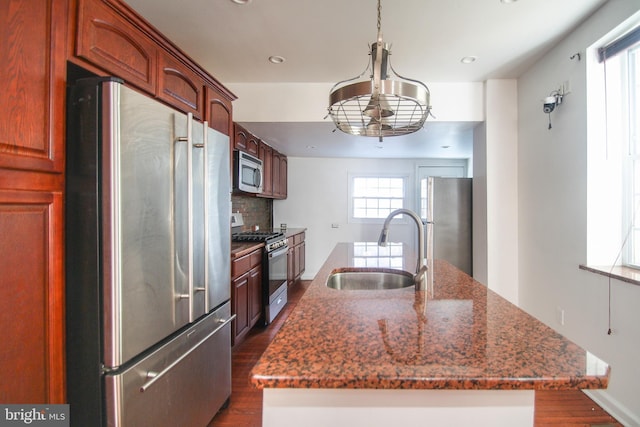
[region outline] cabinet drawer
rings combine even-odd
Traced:
[[[301,233],[299,233],[293,236],[294,244],[294,245],[298,245],[302,243],[305,239],[305,233],[303,232]]]
[[[245,273],[249,271],[251,267],[251,259],[250,255],[245,255],[245,256],[232,260],[232,265],[231,272],[232,278],[236,278]]]
[[[262,250],[258,250],[256,251],[255,251],[250,254],[251,260],[251,268],[253,268],[261,264],[262,258]]]
[[[232,260],[232,264],[231,271],[232,278],[236,278],[252,269],[253,268],[261,264],[262,258],[262,249],[259,249],[241,257]]]

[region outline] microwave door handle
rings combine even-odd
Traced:
[[[256,186],[256,187],[260,188],[262,184],[262,178],[261,171],[259,168],[255,168],[257,169],[254,169],[254,182]]]

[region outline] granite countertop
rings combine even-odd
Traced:
[[[306,231],[306,228],[288,228],[283,231],[279,228],[274,228],[273,231],[278,232],[283,232],[285,236],[287,238],[291,237],[295,235]]]
[[[330,255],[280,331],[252,370],[251,381],[256,388],[360,388],[415,389],[588,389],[607,387],[610,369],[608,365],[446,262],[437,260],[434,264],[434,288],[425,305],[424,292],[415,292],[414,288],[378,291],[347,291],[327,288],[324,282],[333,269],[343,267],[364,266],[383,263],[408,271],[414,271],[415,257],[401,244],[392,248],[398,256],[380,255],[375,243],[339,243]]]
[[[231,259],[239,258],[265,246],[263,242],[231,242]]]

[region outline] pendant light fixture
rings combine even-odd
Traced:
[[[421,130],[430,112],[430,92],[427,86],[419,81],[399,76],[390,64],[390,46],[383,42],[381,28],[381,0],[377,1],[377,40],[370,48],[371,61],[361,75],[339,82],[332,87],[329,98],[329,113],[337,128],[346,133],[361,136],[378,137],[381,142],[383,137],[409,134]],[[356,81],[369,72],[369,80]]]

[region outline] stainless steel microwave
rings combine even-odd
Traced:
[[[261,160],[244,152],[236,150],[234,153],[234,174],[233,176],[234,190],[251,193],[261,193],[263,186],[263,164]]]

